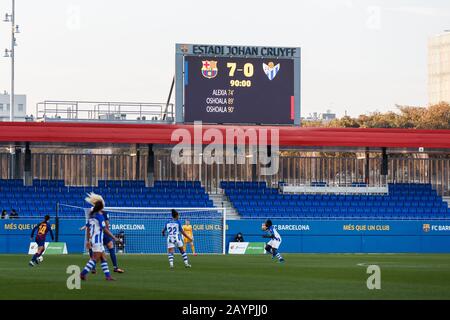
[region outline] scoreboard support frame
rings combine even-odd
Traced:
[[[294,63],[294,126],[300,126],[301,112],[301,47],[272,47],[250,46],[214,45],[184,44],[176,44],[175,67],[176,65],[175,84],[175,123],[185,123],[184,113],[185,99],[184,89],[185,73],[185,56],[203,56],[206,58],[223,57],[244,58],[255,58],[292,59]]]

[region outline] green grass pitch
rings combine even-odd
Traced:
[[[182,263],[181,256],[177,254],[175,258],[175,269],[169,271],[167,257],[162,255],[118,255],[120,266],[126,269],[125,274],[113,274],[117,281],[113,282],[105,281],[101,270],[95,275],[89,275],[88,280],[81,283],[81,290],[68,290],[66,286],[67,277],[66,268],[70,265],[84,266],[87,260],[87,256],[77,255],[55,256],[45,256],[43,263],[33,268],[28,266],[29,255],[0,255],[0,299],[183,299],[318,299],[450,299],[450,255],[426,254],[387,254],[383,255],[361,254],[285,254],[286,263],[282,264],[272,261],[270,256],[200,255],[196,257],[190,256],[192,269],[185,269]],[[380,265],[381,271],[381,290],[368,290],[366,286],[367,275],[366,266],[370,264]]]

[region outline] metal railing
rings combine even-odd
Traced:
[[[422,159],[406,158],[389,159],[389,171],[387,176],[381,176],[381,158],[369,158],[368,181],[365,181],[365,175],[363,163],[359,159],[351,158],[291,157],[281,157],[278,173],[273,176],[267,176],[257,175],[256,181],[265,181],[269,187],[276,187],[283,184],[311,186],[319,182],[324,183],[328,186],[351,186],[355,183],[360,183],[370,187],[384,186],[388,183],[430,183],[440,196],[450,196],[450,159],[432,158]],[[148,167],[149,163],[147,151],[142,151],[138,154],[130,153],[129,149],[116,154],[91,154],[83,153],[83,147],[61,146],[56,149],[51,149],[46,153],[37,151],[32,153],[31,162],[31,172],[33,179],[63,179],[67,185],[96,185],[98,180],[148,180]],[[194,164],[193,160],[188,164],[174,164],[171,159],[169,150],[156,150],[153,161],[154,169],[154,180],[200,181],[208,192],[221,193],[220,181],[253,181],[253,166],[247,160],[245,164],[209,164]],[[25,158],[24,152],[14,155],[4,152],[0,152],[0,179],[24,178]],[[260,164],[256,164],[256,169],[259,173]],[[58,152],[64,149],[66,153]]]
[[[99,122],[117,122],[121,123],[126,122],[165,123],[174,123],[174,108],[173,104],[159,103],[123,102],[80,101],[67,101],[47,100],[36,104],[36,121],[76,121]]]

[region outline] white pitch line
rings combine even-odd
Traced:
[[[369,265],[366,263],[358,263],[357,266],[359,266],[363,267]]]

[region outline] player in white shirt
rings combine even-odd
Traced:
[[[167,243],[169,264],[171,269],[175,266],[173,265],[174,257],[174,250],[176,246],[179,250],[181,255],[182,255],[184,263],[186,268],[190,268],[191,266],[189,263],[187,253],[183,249],[183,245],[182,234],[186,238],[192,240],[183,230],[182,226],[179,220],[178,221],[179,216],[178,212],[172,208],[172,219],[166,223],[162,232],[163,238],[167,231]]]
[[[276,257],[280,263],[284,263],[284,259],[278,251],[280,244],[281,246],[282,239],[280,235],[276,229],[273,225],[271,220],[269,218],[264,224],[263,222],[262,229],[268,234],[263,235],[263,238],[270,238],[270,239],[265,248],[267,252],[272,254],[272,259]]]
[[[92,256],[81,273],[80,278],[85,281],[87,275],[96,265],[97,261],[101,260],[101,266],[107,280],[114,280],[111,276],[109,270],[103,242],[103,237],[105,233],[117,242],[119,240],[106,228],[105,220],[101,212],[104,207],[104,201],[102,197],[91,192],[85,200],[94,206],[91,210],[86,226],[86,249],[92,249]]]

